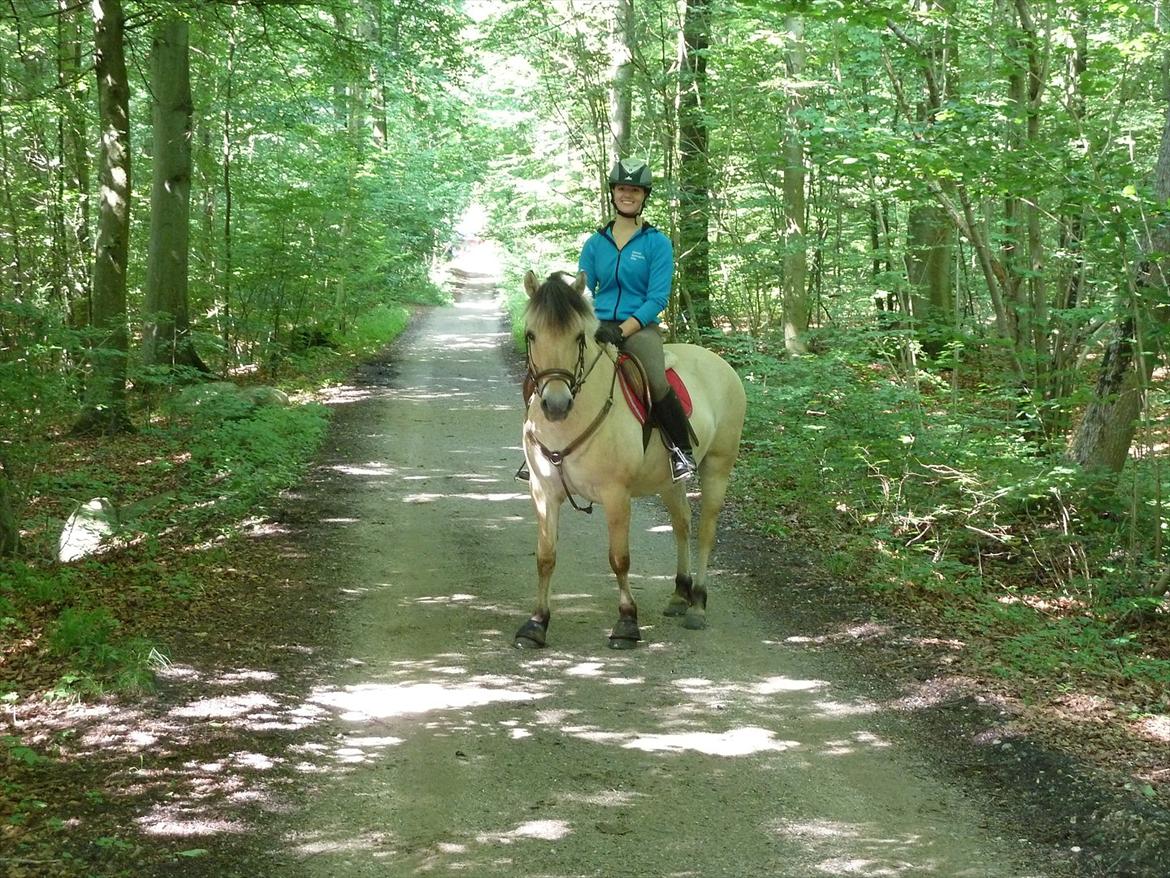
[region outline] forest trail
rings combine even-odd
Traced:
[[[338,412],[328,451],[301,500],[315,519],[314,562],[348,598],[338,623],[340,670],[310,690],[301,711],[334,730],[330,744],[312,746],[311,794],[284,793],[297,806],[281,844],[279,874],[318,876],[494,875],[573,876],[762,876],[877,875],[1015,878],[1056,874],[1025,845],[1004,838],[969,796],[932,776],[923,758],[880,732],[882,706],[853,693],[816,654],[783,638],[742,592],[736,559],[716,555],[709,631],[693,632],[659,615],[671,589],[673,542],[656,501],[635,504],[632,574],[646,641],[629,654],[607,650],[606,636],[616,614],[616,590],[606,563],[604,516],[565,512],[547,650],[517,651],[510,639],[533,602],[535,522],[525,488],[511,477],[518,463],[519,397],[506,330],[491,286],[467,287],[453,306],[429,311],[398,345],[390,380],[357,388]]]
[[[213,878],[396,878],[416,875],[681,878],[815,878],[821,876],[977,878],[1062,878],[1069,856],[1032,843],[930,757],[933,745],[903,732],[899,709],[817,642],[825,627],[800,622],[803,602],[829,599],[818,585],[796,598],[776,584],[800,574],[801,562],[730,533],[714,557],[708,630],[693,632],[660,615],[672,588],[674,547],[658,501],[634,503],[631,582],[641,609],[644,642],[628,653],[607,649],[607,635],[616,615],[616,587],[607,565],[604,516],[564,512],[547,650],[517,651],[511,636],[531,610],[535,585],[535,519],[524,485],[515,481],[521,414],[516,358],[492,284],[466,284],[453,305],[423,312],[384,360],[369,364],[330,398],[336,408],[329,437],[306,481],[230,560],[247,577],[224,575],[211,610],[175,636],[158,693],[142,700],[75,706],[39,730],[75,755],[68,781],[88,817],[70,839],[79,857],[16,865],[9,874]],[[106,869],[70,865],[101,860],[104,850],[118,855]],[[92,838],[102,820],[121,829]]]

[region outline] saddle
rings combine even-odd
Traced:
[[[642,427],[644,450],[648,445],[655,425],[651,419],[652,403],[644,367],[632,354],[620,352],[617,360],[619,384],[628,407]],[[693,402],[689,392],[681,377],[671,364],[671,355],[667,353],[666,377],[681,403],[685,414],[689,420],[693,410]],[[536,391],[535,383],[529,374],[523,382],[522,392],[525,406],[529,404]],[[688,422],[688,429],[693,443],[696,437]]]
[[[620,384],[623,394],[631,411],[642,425],[646,425],[649,419],[652,403],[649,393],[649,384],[646,378],[645,371],[640,362],[630,354],[623,352],[618,357]],[[666,371],[667,380],[675,391],[683,407],[684,412],[689,419],[693,410],[693,404],[689,392],[681,378],[673,367],[668,363]]]

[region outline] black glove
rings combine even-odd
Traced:
[[[605,344],[611,344],[620,348],[625,340],[619,325],[602,323],[599,327],[595,334],[595,339],[598,343]]]

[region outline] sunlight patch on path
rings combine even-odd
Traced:
[[[536,839],[554,841],[568,836],[571,830],[566,822],[561,820],[537,820],[526,822],[507,832],[495,833],[480,833],[475,840],[481,844],[496,843],[509,844],[519,839]]]
[[[361,684],[337,690],[319,690],[310,695],[310,702],[341,711],[341,718],[350,721],[362,721],[426,713],[431,711],[477,707],[500,702],[527,702],[547,697],[543,694],[480,686],[472,684],[448,685],[433,683],[412,684]]]
[[[603,731],[592,727],[570,726],[562,729],[565,733],[581,739],[599,743],[615,744],[625,749],[640,750],[646,752],[669,753],[695,752],[710,756],[731,757],[749,756],[765,752],[782,752],[801,746],[800,742],[776,739],[774,731],[754,726],[747,726],[723,732],[692,731],[673,733],[645,734]]]

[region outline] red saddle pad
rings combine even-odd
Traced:
[[[621,378],[620,382],[623,394],[630,409],[641,424],[646,424],[648,415],[646,394],[639,393],[637,388],[632,387],[624,370],[620,370]],[[693,403],[688,390],[682,379],[673,368],[667,368],[666,376],[669,383],[674,389],[683,407],[685,414],[689,419],[693,409]]]

